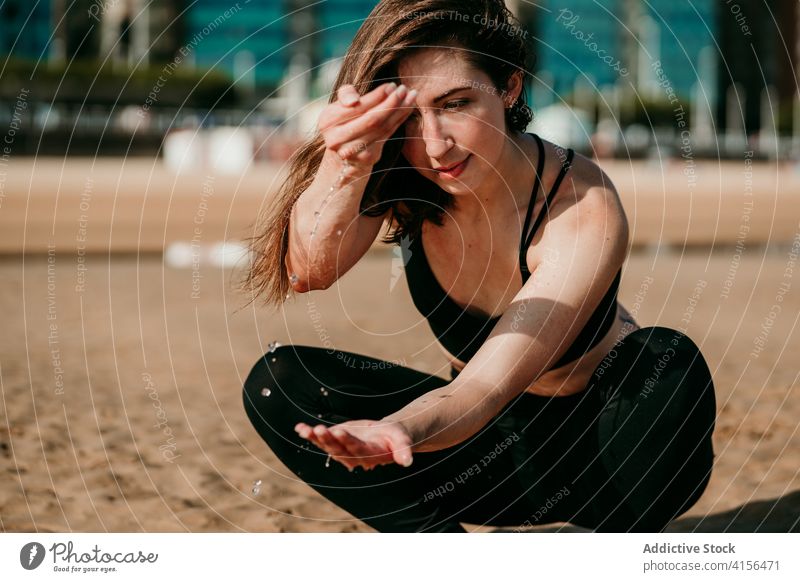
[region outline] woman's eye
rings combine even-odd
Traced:
[[[467,100],[456,100],[458,101],[454,101],[448,102],[445,106],[445,108],[450,109],[457,109],[462,107],[466,105],[468,102]]]

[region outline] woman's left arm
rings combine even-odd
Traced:
[[[531,276],[496,324],[488,338],[455,379],[447,385],[429,392],[379,421],[352,421],[331,427],[299,424],[296,430],[349,467],[360,466],[367,468],[393,462],[408,466],[413,452],[430,452],[454,446],[478,432],[513,399],[529,387],[563,355],[578,335],[603,297],[627,256],[629,237],[627,221],[614,187],[605,181],[606,186],[591,186],[576,204],[553,205],[538,248],[542,250],[539,264],[529,266]]]
[[[531,269],[531,276],[511,303],[485,342],[452,383],[429,392],[381,420],[400,423],[410,435],[413,452],[435,451],[458,444],[479,431],[513,399],[530,386],[564,354],[583,328],[611,284],[627,255],[629,238],[627,222],[613,187],[591,187],[578,204],[565,205],[563,210],[554,207],[538,247],[543,250],[541,262]]]

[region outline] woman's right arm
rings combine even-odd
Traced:
[[[350,84],[340,87],[337,101],[328,105],[320,116],[319,128],[325,139],[326,147],[317,174],[309,187],[299,197],[292,208],[289,227],[289,246],[286,258],[286,266],[292,286],[297,293],[327,288],[361,259],[377,236],[386,215],[373,217],[360,215],[360,203],[374,164],[380,159],[384,143],[390,138],[412,110],[415,94],[406,94],[404,86],[396,89],[387,83],[361,97]]]

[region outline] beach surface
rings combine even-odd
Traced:
[[[200,295],[193,298],[192,270],[166,268],[158,256],[87,259],[83,291],[76,292],[76,259],[69,255],[6,258],[0,265],[6,291],[1,297],[6,331],[1,335],[3,416],[0,432],[0,467],[4,476],[0,494],[0,528],[4,531],[194,531],[327,532],[372,531],[294,477],[262,442],[243,413],[241,393],[243,378],[271,341],[322,346],[328,340],[336,347],[394,361],[444,377],[447,365],[429,329],[412,305],[404,277],[392,277],[392,252],[374,250],[330,290],[298,296],[276,312],[245,305],[247,299],[232,288],[238,272],[204,267]],[[719,414],[714,439],[716,465],[705,495],[668,531],[797,531],[800,512],[798,367],[794,359],[800,344],[796,330],[800,301],[796,280],[767,331],[764,350],[753,354],[788,267],[786,250],[748,251],[738,264],[734,283],[723,296],[732,253],[633,253],[624,270],[619,298],[641,324],[681,328],[700,346],[714,376]],[[538,530],[564,529],[563,524],[534,528]],[[262,480],[258,495],[252,493],[255,481]]]
[[[239,240],[276,184],[280,169],[256,169],[242,177],[176,176],[144,160],[70,162],[15,159],[7,171],[0,208],[0,275],[5,289],[0,298],[5,324],[0,339],[1,422],[0,427],[0,531],[292,532],[363,532],[371,529],[317,494],[278,461],[252,428],[243,410],[241,387],[246,374],[272,341],[333,347],[389,360],[445,377],[449,369],[427,325],[412,304],[397,253],[379,243],[331,289],[297,296],[275,311],[260,307],[234,288],[242,269],[216,267],[207,252],[211,242]],[[623,197],[634,237],[634,248],[623,270],[619,299],[642,326],[665,326],[683,331],[699,345],[715,379],[718,415],[714,438],[715,468],[705,495],[667,531],[798,532],[800,514],[798,354],[800,306],[800,235],[796,171],[790,167],[754,166],[755,189],[745,163],[701,167],[698,185],[690,186],[680,161],[667,166],[609,164],[609,172]],[[197,262],[178,268],[165,263],[160,253],[172,242],[190,240],[199,226],[202,251]],[[578,530],[555,523],[531,531]],[[471,531],[495,529],[471,523]]]

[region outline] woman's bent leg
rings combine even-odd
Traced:
[[[587,442],[587,467],[582,476],[584,491],[599,492],[582,507],[572,522],[601,531],[660,531],[671,521],[686,511],[699,499],[709,480],[714,458],[712,439],[716,415],[716,406],[712,376],[698,347],[685,335],[678,331],[662,327],[648,327],[637,330],[625,338],[598,367],[592,380],[602,408]]]
[[[353,472],[334,460],[326,467],[327,454],[294,432],[294,426],[299,422],[331,425],[354,419],[379,419],[397,410],[426,392],[445,385],[448,381],[406,367],[352,353],[305,346],[288,345],[266,354],[256,363],[245,382],[243,398],[246,412],[256,430],[276,455],[289,469],[323,496],[377,530],[385,532],[464,532],[458,522],[448,518],[442,505],[426,499],[426,493],[437,487],[439,470],[453,452],[442,451],[415,455],[413,464],[407,468],[394,464],[378,466],[369,472],[357,467]]]

